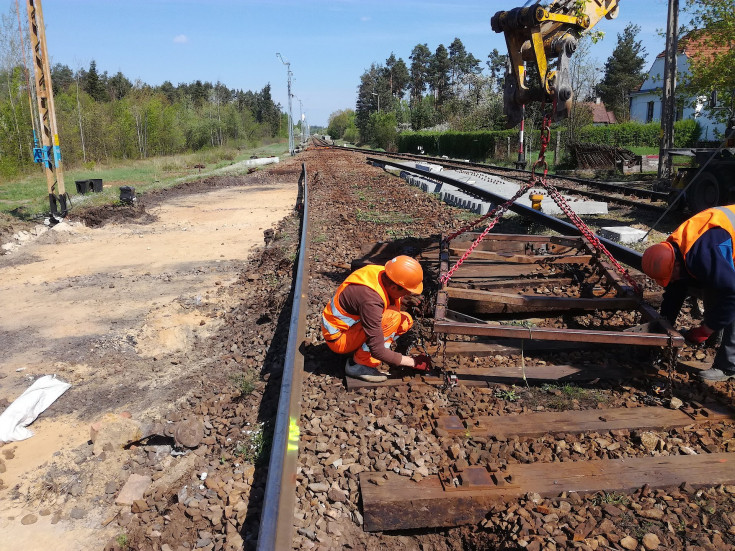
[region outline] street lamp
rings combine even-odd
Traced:
[[[297,99],[299,101],[300,109],[300,117],[301,139],[301,143],[305,143],[306,139],[304,132],[304,115],[302,102],[300,98],[294,94],[293,97]]]
[[[379,93],[373,92],[372,94],[373,96],[377,96],[378,112],[379,114],[380,110],[380,97]]]
[[[295,152],[294,144],[293,129],[292,110],[291,95],[291,82],[293,74],[290,69],[290,62],[284,60],[279,52],[275,54],[287,68],[288,85],[287,89],[288,95],[288,115],[289,137],[289,152],[292,157]]]

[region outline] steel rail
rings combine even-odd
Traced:
[[[456,187],[481,198],[496,204],[503,204],[507,198],[440,174],[441,173],[430,173],[410,167],[397,162],[371,157],[367,157],[366,161],[383,165],[389,165],[427,178],[436,180]],[[567,235],[573,234],[578,235],[582,233],[572,224],[518,203],[510,205],[509,210],[538,222],[549,228]],[[610,240],[596,235],[596,236],[614,256],[618,260],[636,269],[641,271],[641,253]]]
[[[302,214],[300,243],[296,276],[293,287],[293,299],[288,338],[282,374],[278,409],[276,417],[257,545],[257,551],[273,551],[292,548],[294,521],[293,514],[296,496],[296,469],[298,456],[300,433],[299,425],[304,362],[303,356],[298,350],[305,337],[306,311],[308,300],[308,281],[309,261],[306,254],[306,247],[310,239],[307,174],[306,165],[302,163],[302,170],[299,182],[302,187],[301,201],[297,206]]]
[[[571,176],[554,175],[550,177],[556,180],[563,180],[589,186],[596,187],[602,190],[621,194],[647,198],[652,201],[656,200],[667,202],[668,198],[667,192],[636,188],[622,185]],[[407,153],[387,153],[380,152],[381,155],[414,160],[419,160],[445,166],[449,166],[478,169],[489,171],[512,172],[518,172],[528,175],[532,174],[530,170],[521,169],[453,159],[447,159]],[[623,198],[607,197],[608,200],[634,204],[639,207],[655,210],[664,210],[663,207],[653,204],[647,205]],[[328,146],[330,147],[368,154],[376,152],[359,148]],[[593,196],[594,192],[586,190],[580,190],[572,188],[563,188],[569,191],[585,195]],[[515,176],[506,176],[512,179],[523,180],[523,177]],[[558,186],[560,190],[563,186]]]
[[[606,194],[603,188],[596,191],[588,189],[579,189],[571,186],[557,183],[560,180],[567,180],[568,178],[555,177],[548,177],[558,190],[598,200],[659,212],[665,211],[665,207],[652,202],[642,202],[639,198],[638,200],[610,194],[612,193],[622,193],[619,188],[612,189]],[[487,175],[498,176],[492,169],[484,168],[485,169],[478,168],[456,167],[449,163],[439,163],[446,168],[455,169]],[[528,180],[527,176],[504,175],[502,178],[524,182]],[[581,185],[592,185],[590,184],[578,184]],[[628,195],[637,195],[633,193]]]
[[[553,175],[551,178],[565,180],[576,183],[596,187],[600,189],[612,192],[631,195],[666,201],[669,193],[645,189],[636,188],[605,182],[571,176],[567,176]],[[444,162],[453,163],[461,165],[505,172],[520,172],[529,176],[533,171],[522,169],[517,169],[509,167],[504,167],[482,163],[469,162],[452,160],[443,160]],[[436,161],[441,162],[441,158]]]

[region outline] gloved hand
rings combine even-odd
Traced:
[[[415,364],[413,369],[421,371],[430,371],[432,364],[431,359],[428,355],[423,354],[414,356],[413,357]]]
[[[424,298],[423,295],[409,295],[401,299],[403,305],[410,307],[417,308],[421,307]]]
[[[687,330],[683,335],[686,341],[692,344],[700,344],[706,341],[713,332],[713,330],[709,328],[705,325],[700,325],[700,326]]]

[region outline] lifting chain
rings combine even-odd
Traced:
[[[571,208],[563,197],[555,187],[547,181],[548,164],[545,158],[545,153],[550,142],[551,130],[551,116],[545,115],[543,121],[540,139],[540,150],[538,160],[534,163],[529,181],[522,185],[517,193],[509,200],[493,209],[475,222],[461,229],[444,239],[445,244],[488,218],[493,217],[491,221],[486,228],[445,275],[439,280],[443,286],[448,282],[456,271],[497,223],[502,216],[515,201],[529,189],[535,186],[540,186],[546,189],[551,197],[569,219],[598,252],[604,254],[623,278],[633,289],[635,293],[640,295],[642,291],[639,285],[613,256],[591,230]],[[537,169],[543,169],[542,177],[537,175]]]
[[[660,363],[664,364],[667,372],[667,378],[664,386],[658,385],[654,386],[653,391],[661,398],[671,399],[673,395],[673,374],[675,370],[678,357],[679,350],[670,342],[668,346],[663,349],[660,358]]]
[[[544,183],[544,186],[556,203],[577,228],[580,232],[592,245],[597,251],[603,253],[609,260],[618,272],[633,289],[636,294],[641,294],[642,290],[638,283],[632,277],[629,273],[612,255],[592,231],[571,208],[556,188],[552,184]]]
[[[535,184],[532,180],[521,186],[518,192],[510,199],[501,205],[497,206],[476,222],[467,226],[449,237],[445,238],[444,242],[448,245],[449,241],[460,235],[473,227],[483,220],[493,216],[493,218],[482,233],[480,235],[465,252],[462,256],[446,274],[440,278],[440,283],[443,285],[447,283],[456,271],[497,223],[509,207],[523,194]]]

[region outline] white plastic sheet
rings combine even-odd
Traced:
[[[47,375],[38,379],[0,415],[0,442],[12,442],[26,439],[33,436],[33,432],[26,428],[46,409],[72,385],[62,381],[51,375]]]

